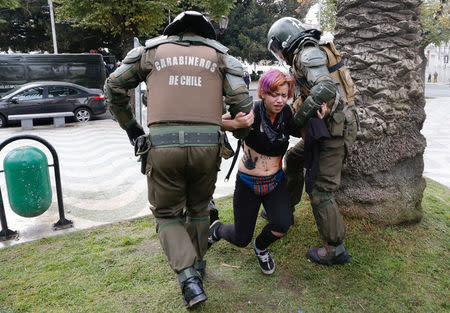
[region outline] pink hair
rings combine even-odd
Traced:
[[[257,94],[258,92],[258,97],[262,99],[263,95],[266,94],[275,92],[279,87],[285,84],[288,84],[288,97],[290,98],[293,96],[294,78],[288,74],[286,74],[276,69],[272,69],[264,73],[259,80],[259,84]]]

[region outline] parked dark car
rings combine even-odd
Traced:
[[[93,115],[98,115],[106,112],[103,92],[99,89],[90,89],[71,83],[63,82],[41,81],[20,85],[0,95],[0,127],[6,127],[9,115],[40,113],[63,112],[73,112],[76,121],[83,122],[89,121]]]

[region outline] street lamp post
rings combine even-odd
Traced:
[[[217,22],[213,21],[216,23],[220,26],[219,27],[218,30],[215,26],[216,33],[219,35],[223,35],[228,26],[229,18],[226,16],[222,15],[219,21]],[[203,14],[208,21],[213,22],[211,19],[211,16],[209,12],[206,12]]]
[[[54,54],[58,54],[58,50],[57,46],[56,35],[54,19],[54,15],[52,1],[50,0],[48,0],[49,7],[50,13],[51,22],[52,34],[53,44],[54,50]]]
[[[219,34],[223,34],[225,31],[228,25],[229,20],[227,16],[222,15],[221,18],[218,23],[219,25]]]

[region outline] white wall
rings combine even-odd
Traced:
[[[438,47],[432,44],[426,47],[425,54],[428,58],[428,62],[426,68],[426,80],[429,74],[433,75],[436,71],[438,73],[437,82],[440,83],[450,83],[450,63],[444,63],[444,56],[450,56],[450,42],[447,42]]]

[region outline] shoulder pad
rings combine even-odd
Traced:
[[[211,47],[218,51],[222,53],[227,53],[229,49],[228,48],[217,41],[212,39],[207,38],[195,35],[185,35],[181,37],[182,41],[199,42]]]
[[[150,49],[162,44],[167,43],[175,43],[179,42],[180,43],[188,41],[193,42],[200,42],[215,49],[216,50],[222,53],[227,53],[229,49],[217,41],[199,36],[193,35],[179,36],[175,35],[171,36],[166,36],[164,35],[150,39],[145,42],[145,48]]]
[[[145,42],[145,49],[150,49],[162,44],[175,41],[172,35],[171,38],[165,35],[164,35],[153,38],[149,39]]]
[[[301,51],[301,55],[300,60],[303,66],[309,67],[313,67],[322,65],[326,65],[328,62],[326,54],[320,48],[316,47],[308,47]]]
[[[144,47],[140,46],[141,47],[137,47],[129,51],[125,58],[124,57],[123,63],[128,64],[134,63],[140,59],[143,53],[144,49]]]
[[[225,72],[238,76],[242,77],[244,73],[243,67],[240,61],[231,55],[226,54],[224,55],[224,59],[225,69],[224,67]]]
[[[227,53],[229,49],[225,46],[218,42],[218,41],[207,38],[205,38],[205,44],[206,44],[211,47],[222,53]]]

